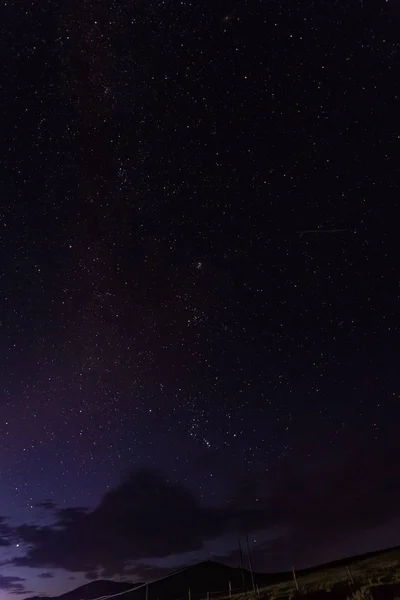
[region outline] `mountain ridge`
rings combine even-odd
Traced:
[[[147,600],[172,600],[187,597],[189,588],[191,589],[191,598],[210,592],[215,598],[219,594],[228,594],[230,584],[232,589],[243,589],[243,584],[248,590],[251,586],[251,574],[248,570],[230,566],[214,561],[203,561],[173,572],[163,577],[148,582]],[[147,582],[134,583],[126,582],[116,582],[109,580],[96,580],[58,596],[51,597],[52,600],[93,600],[117,594],[123,594],[123,600],[146,600],[146,594],[143,589]],[[273,580],[268,574],[256,573],[257,581],[265,585]],[[49,596],[38,596],[27,597],[26,600],[50,600]]]
[[[121,594],[121,600],[188,600],[190,594],[190,600],[204,600],[208,595],[212,598],[228,596],[230,587],[232,592],[252,589],[252,578],[249,570],[238,567],[233,567],[214,561],[209,560],[187,566],[174,571],[163,577],[146,582],[118,582],[110,580],[95,580],[58,596],[29,596],[25,600],[99,600],[103,598]],[[300,576],[321,571],[331,568],[344,567],[353,563],[382,555],[400,549],[400,545],[394,547],[343,558],[302,569],[295,571]],[[264,573],[254,572],[254,584],[261,587],[284,582],[294,577],[291,571]]]

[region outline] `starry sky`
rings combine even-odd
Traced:
[[[399,10],[394,1],[219,0],[196,2],[172,0],[3,0],[0,9],[2,71],[0,163],[0,599],[58,593],[101,576],[140,581],[207,556],[238,565],[237,537],[249,533],[255,568],[272,571],[308,565],[400,543],[399,403],[399,333],[398,168],[400,126],[398,118]]]

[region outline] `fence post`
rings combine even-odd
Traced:
[[[188,600],[191,600],[191,590],[189,587],[188,592]]]
[[[232,596],[232,594],[231,581],[229,581],[229,598],[233,597]]]
[[[148,583],[146,584],[145,593],[145,600],[148,600]]]
[[[259,594],[259,587],[260,586],[256,585],[256,591],[257,597]]]
[[[294,567],[292,567],[293,576],[295,584],[297,591],[299,591],[299,588],[296,576]]]
[[[354,581],[352,573],[349,566],[347,566],[347,569],[351,583],[354,584]]]
[[[207,600],[210,600],[210,593],[211,592],[207,591]]]

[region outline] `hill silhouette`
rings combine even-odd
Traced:
[[[227,596],[230,584],[232,591],[246,589],[250,590],[252,585],[251,575],[248,570],[230,567],[214,561],[205,561],[179,570],[157,580],[146,583],[132,583],[103,580],[94,581],[57,597],[57,600],[90,600],[120,594],[120,600],[146,600],[146,587],[148,587],[147,600],[169,600],[188,599],[190,590],[190,599],[206,598],[209,591],[210,597]],[[256,573],[255,578],[257,585],[268,585],[275,580],[276,576]],[[36,596],[28,600],[50,600]]]
[[[190,590],[190,598],[206,598],[208,592],[211,597],[228,596],[230,584],[232,592],[237,591],[250,590],[252,586],[251,574],[247,569],[235,568],[213,561],[206,561],[191,566],[174,573],[164,578],[148,583],[148,600],[169,600],[188,599]],[[123,600],[145,600],[145,587],[123,594]],[[258,573],[254,574],[257,585],[267,585],[272,582],[271,576],[265,574]]]
[[[105,580],[96,580],[56,597],[54,600],[95,600],[115,597],[115,600],[204,600],[216,598],[228,597],[230,587],[233,594],[252,590],[252,582],[251,573],[246,569],[232,567],[213,561],[204,561],[178,570],[158,579],[143,583],[118,582]],[[343,568],[350,565],[356,575],[358,566],[365,564],[364,569],[372,576],[376,569],[381,567],[381,560],[389,558],[390,565],[396,557],[400,547],[382,550],[337,560],[297,571],[298,578],[306,578],[312,576],[318,579],[320,572],[326,578],[328,572],[333,573],[339,569],[340,573],[347,578],[347,571]],[[293,586],[293,572],[281,572],[279,573],[254,573],[254,579],[256,586],[263,589],[267,586],[284,585],[287,581]],[[343,600],[354,591],[347,581],[343,581],[330,596],[332,600],[337,593],[338,600]],[[318,594],[325,598],[326,590],[320,589],[318,593],[309,589],[308,594],[311,600],[320,600]],[[49,600],[48,597],[35,596],[27,600]],[[375,595],[384,592],[383,588],[374,590]]]
[[[58,600],[93,600],[96,598],[117,594],[131,590],[135,587],[143,585],[142,583],[122,582],[117,582],[109,580],[95,580],[72,590],[57,597]],[[26,600],[49,600],[48,597],[33,596]]]

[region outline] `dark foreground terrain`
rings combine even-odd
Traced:
[[[259,595],[260,599],[279,600],[289,600],[306,596],[308,600],[361,600],[400,600],[400,547],[334,562],[311,569],[297,572],[297,587],[292,574],[287,573],[283,574],[281,582],[277,584],[272,584],[261,589]]]
[[[253,589],[251,574],[248,570],[230,567],[213,561],[208,561],[189,566],[158,580],[140,584],[105,581],[95,581],[57,597],[57,600],[90,600],[110,598],[117,600],[203,600],[218,599],[249,600],[298,600],[305,597],[309,600],[400,600],[400,548],[393,549],[342,560],[297,572],[295,581],[292,573],[254,573],[255,593]],[[46,600],[36,598],[30,600]]]

